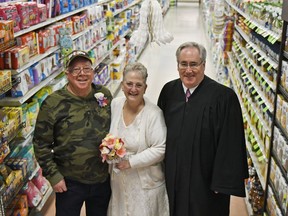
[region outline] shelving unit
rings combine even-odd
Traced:
[[[269,158],[268,165],[267,182],[265,190],[265,197],[268,197],[269,192],[274,194],[276,202],[278,205],[282,215],[288,215],[288,210],[287,195],[288,179],[287,172],[280,161],[279,155],[275,152],[274,147],[276,137],[274,131],[275,127],[279,128],[281,132],[284,136],[287,141],[288,139],[287,132],[287,128],[284,128],[280,122],[277,115],[277,109],[282,109],[279,107],[278,100],[279,95],[282,95],[287,102],[288,100],[287,93],[283,86],[281,86],[281,77],[285,75],[283,74],[288,72],[288,71],[284,71],[282,66],[283,62],[288,60],[286,57],[284,52],[285,48],[285,43],[287,39],[287,33],[288,18],[287,14],[288,4],[287,0],[283,2],[282,13],[283,24],[281,40],[280,47],[278,69],[277,73],[276,88],[276,95],[274,103],[274,109],[272,125],[271,140],[269,148],[269,153],[270,157]],[[271,179],[272,171],[272,164],[276,164],[277,169],[281,176],[279,180],[274,181]],[[276,188],[275,182],[284,181],[284,187],[281,188],[285,191],[284,192]],[[267,199],[265,199],[264,208],[271,212],[269,208]],[[286,146],[288,144],[286,141]]]
[[[287,87],[281,85],[281,74],[285,72],[285,82],[288,71],[283,72],[282,63],[284,61],[288,62],[288,52],[284,50],[286,37],[288,37],[287,31],[288,9],[288,0],[283,0],[282,14],[283,22],[283,29],[274,27],[268,28],[264,21],[260,17],[253,9],[258,8],[261,13],[270,2],[262,3],[251,1],[225,0],[225,15],[234,19],[234,31],[231,51],[226,51],[220,38],[218,50],[213,52],[217,57],[217,70],[222,71],[223,67],[227,72],[227,79],[219,79],[226,85],[230,85],[236,93],[239,99],[242,109],[245,129],[247,152],[248,157],[256,171],[256,175],[264,191],[263,204],[263,208],[254,212],[253,203],[246,200],[247,208],[250,215],[274,215],[284,216],[288,215],[288,182],[287,167],[283,164],[288,162],[288,135],[287,124],[283,125],[285,118],[277,118],[285,107],[279,107],[277,100],[281,94],[281,100],[288,102],[288,94]],[[275,4],[270,6],[274,12],[279,11],[279,5]],[[206,3],[205,7],[209,9],[209,3]],[[277,139],[281,135],[281,142]],[[275,139],[275,130],[278,136]],[[246,196],[250,195],[248,189]],[[209,30],[209,37],[212,30]],[[273,145],[277,147],[273,149]]]
[[[60,75],[61,75],[64,69],[60,64],[58,67],[55,67],[52,73],[38,84],[29,90],[24,96],[15,98],[9,97],[5,97],[0,99],[0,107],[8,106],[9,107],[18,107],[30,101],[31,98],[40,90],[44,87],[48,85],[53,81]],[[53,18],[51,18],[46,21],[29,27],[14,34],[15,38],[30,32],[33,31],[39,30],[54,23],[58,22],[73,15],[76,15],[89,9],[91,5],[89,5]],[[60,52],[60,46],[56,46],[51,48],[44,53],[36,55],[35,57],[31,58],[29,62],[18,69],[12,70],[12,74],[16,75],[27,69],[36,63],[54,53]],[[101,56],[99,56],[96,62],[92,67],[96,68],[100,65],[99,64],[111,56],[114,49],[115,49],[121,45],[121,40],[132,32],[129,28],[124,32],[122,32],[118,41],[111,45],[110,49]],[[30,209],[29,215],[34,215],[39,213],[45,204],[47,200],[51,195],[53,193],[53,189],[50,187],[43,197],[40,203],[34,208]],[[105,82],[106,85],[110,90],[113,95],[116,95],[119,90],[120,86],[120,81],[108,78]],[[102,25],[107,23],[105,18],[91,25],[86,29],[76,34],[72,35],[72,40],[75,41],[80,37],[84,35],[97,25]],[[137,5],[137,4],[141,4],[142,0],[134,0],[127,5],[120,9],[114,11],[113,16],[117,16],[126,10],[131,8]],[[0,194],[0,215],[6,215],[6,209],[9,203],[3,202],[2,195],[7,188],[3,187]],[[31,180],[36,173],[39,168],[39,164],[35,170],[30,176],[23,180],[23,184],[18,186],[16,191],[15,196],[29,180]],[[33,127],[24,139],[17,144],[24,146],[32,139],[33,133]],[[103,36],[105,37],[99,38],[92,46],[85,50],[87,52],[93,49],[102,43],[106,40],[107,35]],[[103,6],[104,4],[108,4],[113,0],[106,0],[92,5]],[[12,88],[8,86],[9,87],[1,89],[1,94],[8,91]],[[10,141],[8,144],[11,145]],[[139,55],[141,53],[136,53]]]

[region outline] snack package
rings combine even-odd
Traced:
[[[6,5],[0,5],[0,20],[12,20],[14,24],[13,26],[14,32],[14,33],[19,31],[21,30],[20,25],[20,18],[17,9],[15,5],[10,5],[4,4]]]
[[[20,19],[20,27],[21,29],[25,29],[30,27],[29,10],[29,5],[27,3],[23,2],[18,2],[16,3],[15,4],[15,5],[17,9]]]
[[[0,41],[1,45],[2,43],[10,41],[14,39],[14,35],[13,26],[14,21],[12,20],[0,20]]]
[[[37,206],[40,202],[42,199],[42,195],[40,191],[38,189],[33,183],[32,181],[28,181],[26,185],[22,188],[22,193],[26,195],[27,195],[28,202],[28,206],[32,208]]]
[[[5,54],[5,63],[7,63],[9,64],[5,64],[5,68],[10,69],[16,69],[20,68],[29,62],[29,47],[26,45],[23,45],[14,47],[13,48],[8,50],[8,59]],[[7,62],[6,61],[7,59]]]
[[[38,54],[38,46],[36,37],[36,33],[34,32],[29,32],[29,33],[22,35],[16,38],[17,44],[18,45],[27,45],[29,49],[29,58],[33,56]]]
[[[39,190],[42,194],[43,196],[46,193],[49,188],[49,182],[42,176],[42,172],[41,168],[40,168],[32,180],[32,181],[34,184]]]
[[[50,36],[50,30],[48,29],[42,29],[44,30],[40,30],[37,34],[38,34],[38,38],[39,52],[41,54],[45,53],[50,47],[50,40],[49,42]]]
[[[48,17],[47,10],[47,8],[45,4],[37,4],[38,10],[38,21],[39,23],[42,22],[46,21]]]
[[[30,25],[34,25],[38,23],[39,22],[38,11],[37,3],[32,1],[25,3],[28,4],[29,8],[29,15]]]

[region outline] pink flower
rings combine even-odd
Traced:
[[[103,139],[101,144],[99,147],[101,154],[102,158],[102,162],[104,162],[106,160],[108,162],[114,160],[116,160],[122,158],[126,155],[126,151],[123,140],[121,138],[117,138],[115,137],[111,134],[107,134],[107,136]]]

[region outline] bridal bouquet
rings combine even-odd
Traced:
[[[123,140],[121,138],[117,138],[111,134],[108,134],[102,141],[101,145],[99,147],[101,154],[102,158],[102,162],[106,161],[108,164],[120,162],[119,161],[125,156],[126,152],[126,151]]]

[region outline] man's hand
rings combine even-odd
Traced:
[[[63,179],[55,185],[54,184],[53,188],[56,193],[61,193],[67,191],[67,189],[66,184],[64,179]]]

